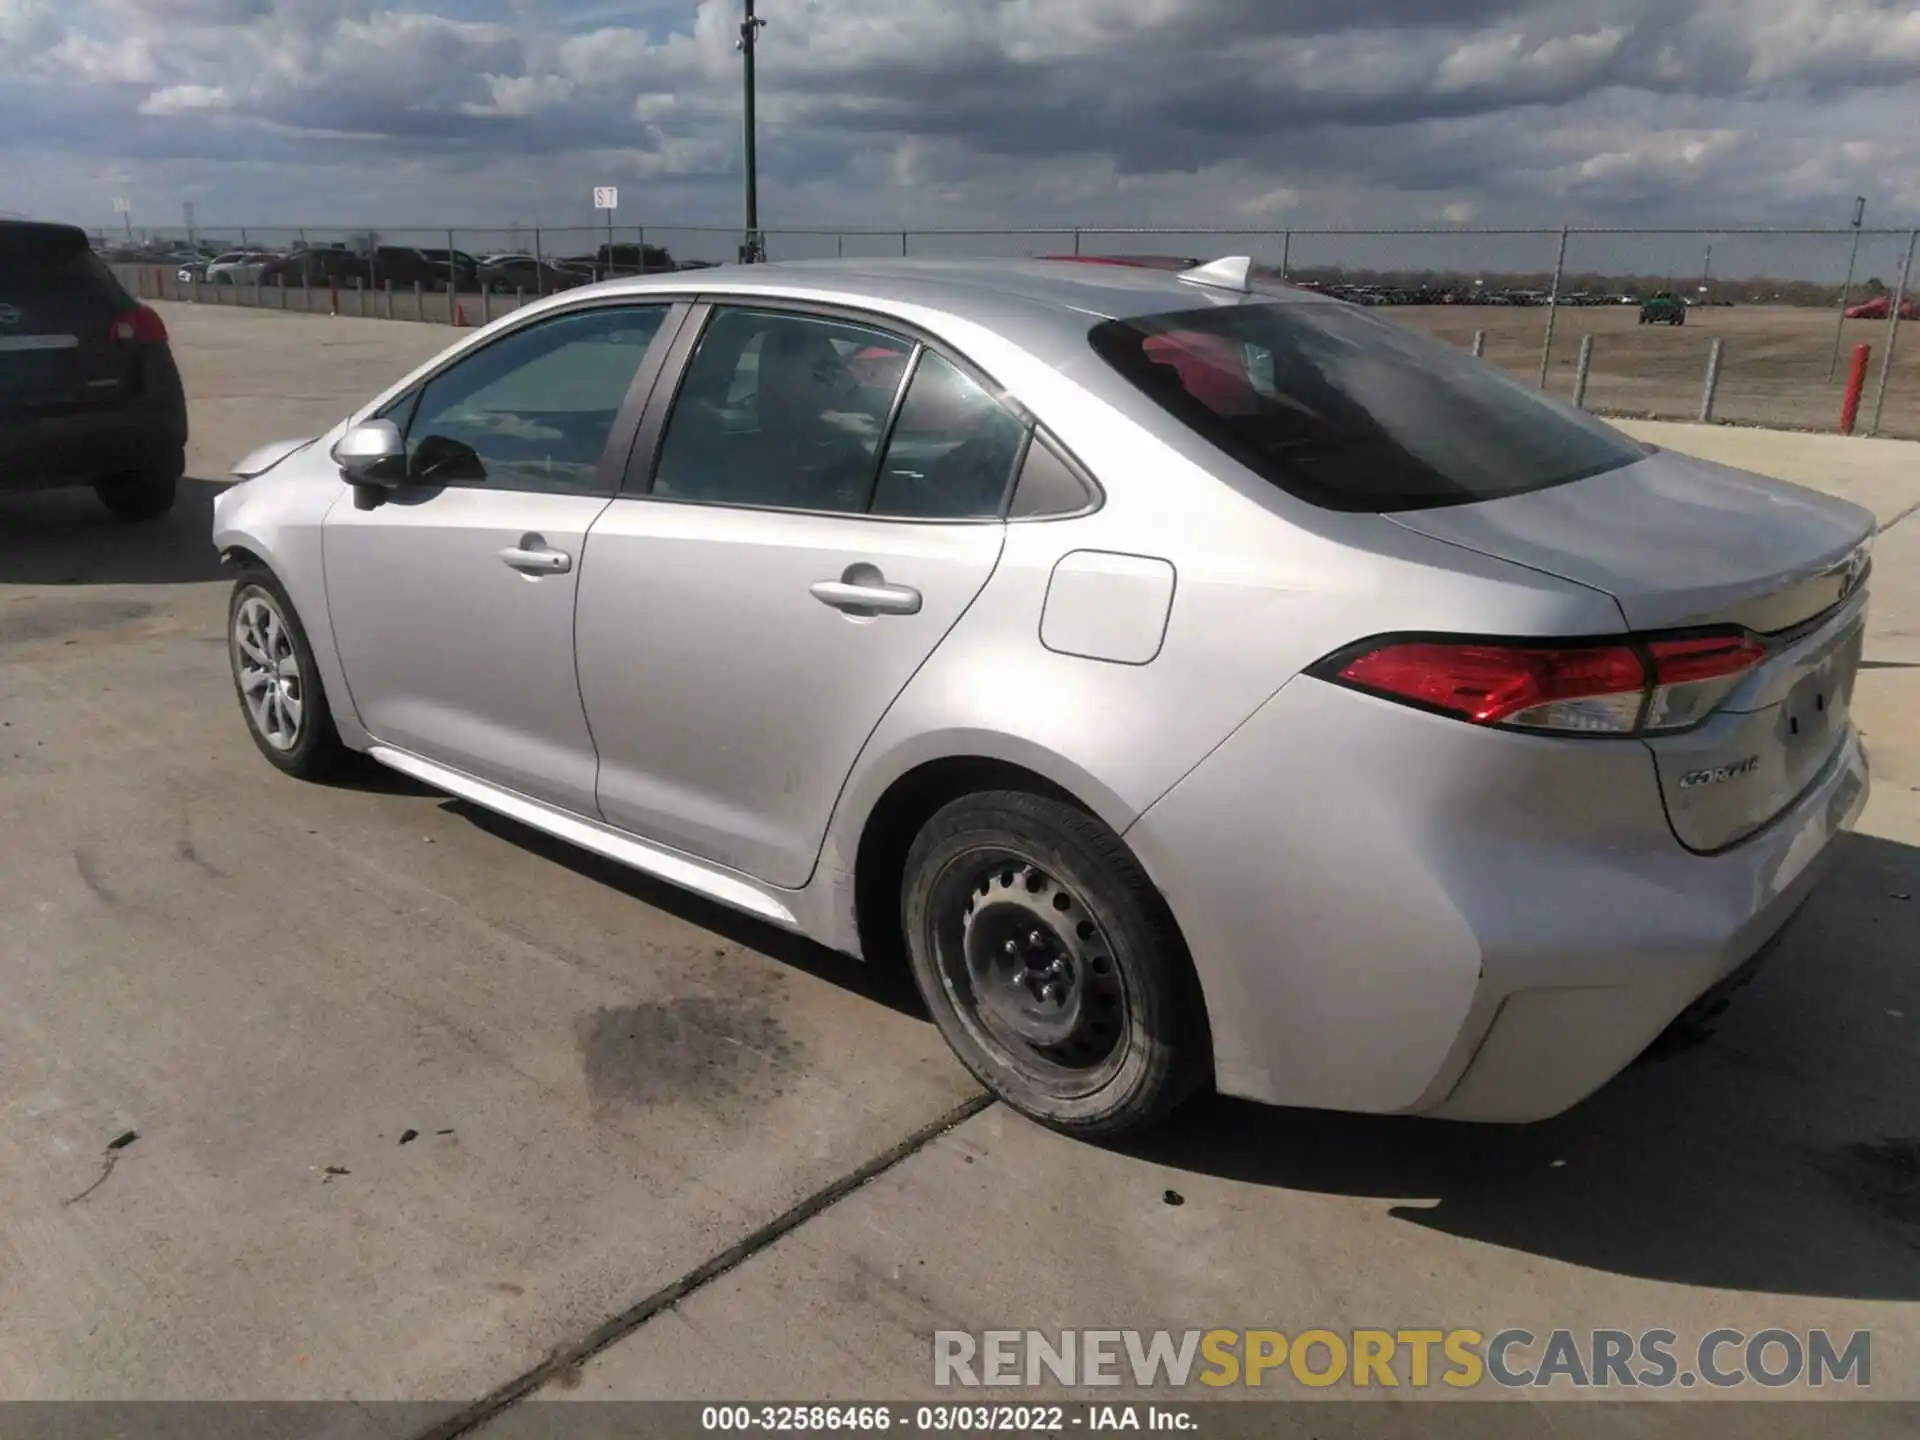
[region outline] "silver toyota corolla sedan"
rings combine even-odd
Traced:
[[[872,962],[907,964],[940,1031],[979,1080],[1020,1111],[1069,1132],[1110,1135],[1154,1121],[1198,1085],[1278,1104],[1514,1122],[1554,1115],[1606,1082],[1673,1022],[1720,1004],[1795,912],[1866,799],[1867,766],[1848,712],[1866,610],[1870,514],[1805,490],[1647,448],[1449,348],[1340,302],[1250,281],[1244,259],[1179,272],[1114,264],[910,261],[751,266],[613,282],[552,297],[473,333],[319,437],[250,455],[216,506],[214,541],[236,567],[229,654],[246,724],[271,764],[311,778],[354,750],[424,783]]]

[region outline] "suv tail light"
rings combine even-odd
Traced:
[[[1340,651],[1308,672],[1347,687],[1483,725],[1571,734],[1634,735],[1687,729],[1705,719],[1767,655],[1766,647],[1745,632],[1729,631],[1672,638],[1630,638],[1615,642],[1550,644],[1476,641],[1430,638],[1369,642]]]
[[[163,344],[167,342],[168,336],[164,323],[157,311],[146,305],[140,305],[116,317],[110,324],[109,336],[116,341],[140,343]]]

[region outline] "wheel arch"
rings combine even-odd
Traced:
[[[1090,777],[1071,775],[1069,784],[1019,760],[984,753],[956,751],[924,759],[895,775],[867,808],[847,858],[852,884],[852,919],[862,958],[891,979],[907,980],[908,968],[900,903],[907,853],[920,829],[945,805],[968,794],[994,790],[1017,790],[1045,796],[1082,810],[1109,825],[1147,876],[1174,929],[1200,1005],[1199,1019],[1210,1052],[1213,1029],[1209,1001],[1191,957],[1178,914],[1144,856],[1124,839],[1131,816],[1118,808],[1118,799]],[[1104,806],[1089,800],[1095,793],[1108,803]]]

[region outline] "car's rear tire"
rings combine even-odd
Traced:
[[[229,603],[228,643],[230,666],[248,733],[264,757],[283,772],[308,781],[322,778],[338,764],[346,752],[333,721],[324,688],[306,633],[285,591],[269,573],[258,571],[243,575],[235,584]]]
[[[175,503],[179,481],[184,469],[184,461],[170,460],[146,470],[105,477],[95,481],[93,487],[100,502],[117,519],[134,522],[156,519],[168,513]]]
[[[993,791],[966,796],[943,807],[924,825],[907,854],[901,901],[907,946],[915,982],[938,1027],[966,1068],[1005,1103],[1042,1124],[1073,1135],[1109,1138],[1140,1130],[1160,1120],[1206,1079],[1209,1054],[1203,1004],[1186,950],[1166,904],[1118,835],[1096,818],[1065,802],[1021,791]]]

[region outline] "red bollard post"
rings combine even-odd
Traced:
[[[1854,433],[1872,348],[1870,344],[1862,343],[1855,348],[1844,398],[1839,430],[1841,435],[1850,435]]]

